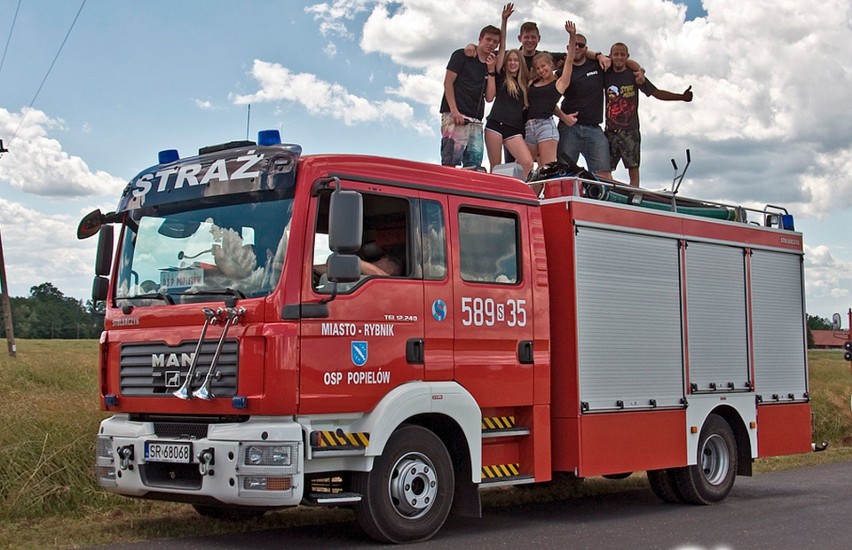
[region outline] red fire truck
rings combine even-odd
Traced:
[[[270,131],[257,139],[208,147],[185,159],[170,149],[128,184],[114,213],[93,212],[80,222],[79,238],[100,234],[92,297],[107,303],[99,359],[101,405],[114,415],[101,423],[97,437],[96,478],[106,490],[127,496],[189,502],[204,516],[241,516],[296,505],[352,506],[363,531],[382,542],[426,540],[439,530],[449,513],[479,516],[479,488],[550,481],[556,473],[615,477],[646,470],[652,490],[665,501],[707,504],[725,499],[738,475],[750,475],[754,458],[808,452],[812,447],[806,348],[802,238],[784,209],[751,210],[566,175],[544,181],[540,198],[525,183],[510,177],[394,159],[349,155],[305,155]],[[113,227],[120,228],[113,255]]]

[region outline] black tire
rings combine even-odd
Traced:
[[[726,421],[716,414],[710,414],[705,422],[700,435],[696,465],[675,469],[675,476],[677,487],[685,502],[704,505],[710,504],[724,500],[732,489],[736,477],[737,465],[737,446],[732,430]]]
[[[673,469],[664,469],[662,470],[651,470],[647,471],[648,480],[652,490],[657,497],[663,501],[669,503],[682,503],[684,500],[677,487]]]
[[[371,472],[357,473],[353,478],[353,489],[362,495],[362,501],[355,506],[356,522],[367,535],[381,542],[404,543],[429,539],[443,526],[452,505],[454,493],[454,474],[451,458],[443,442],[432,432],[419,426],[403,425],[390,438],[381,456],[376,458]]]
[[[199,515],[213,519],[227,521],[243,521],[262,517],[266,511],[262,509],[258,509],[249,507],[229,506],[199,505],[193,504],[192,506]]]

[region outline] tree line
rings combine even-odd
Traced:
[[[92,300],[82,301],[66,296],[51,283],[47,282],[30,288],[30,297],[11,297],[10,302],[14,337],[25,339],[85,339],[98,338],[103,329],[103,316],[99,315]],[[5,327],[0,325],[0,336],[6,338]]]
[[[103,328],[103,315],[99,313],[92,300],[82,301],[66,296],[51,283],[47,282],[30,288],[30,297],[10,297],[14,334],[16,338],[31,339],[79,339],[98,338]],[[808,349],[813,347],[813,338],[810,330],[831,330],[831,323],[828,319],[807,314]],[[5,337],[5,328],[0,322],[0,336]]]

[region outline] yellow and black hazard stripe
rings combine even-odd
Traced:
[[[483,433],[513,429],[515,426],[515,416],[496,416],[494,417],[483,417],[481,427]]]
[[[313,446],[320,448],[364,448],[368,447],[370,434],[365,432],[346,433],[340,430],[336,431],[314,431]]]
[[[515,477],[520,475],[518,463],[505,464],[482,466],[482,477],[483,481],[501,479]]]

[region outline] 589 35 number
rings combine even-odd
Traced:
[[[461,302],[462,320],[463,326],[483,326],[490,327],[503,322],[509,327],[522,327],[527,325],[527,315],[525,306],[526,300],[518,300],[510,299],[503,303],[497,302],[490,298],[479,298],[463,297]]]

